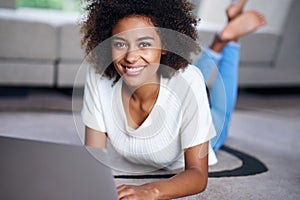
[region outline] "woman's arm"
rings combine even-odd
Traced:
[[[188,148],[185,152],[185,170],[182,172],[169,179],[159,181],[145,184],[140,186],[123,185],[118,187],[118,192],[120,200],[133,199],[139,199],[139,197],[143,197],[143,199],[147,199],[151,200],[158,199],[168,199],[177,198],[190,195],[199,193],[205,190],[207,184],[208,176],[208,142]]]
[[[86,126],[85,131],[85,145],[87,146],[99,148],[106,148],[106,142],[107,134],[103,132],[97,131]]]

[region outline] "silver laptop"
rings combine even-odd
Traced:
[[[7,200],[80,200],[86,199],[91,200],[113,200],[118,198],[114,181],[111,169],[94,158],[87,150],[84,146],[78,146],[58,144],[11,138],[0,136],[0,199]],[[106,156],[105,152],[102,152],[103,156]]]

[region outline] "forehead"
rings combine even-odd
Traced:
[[[145,35],[149,35],[153,36],[158,37],[157,33],[156,28],[151,21],[151,19],[146,17],[140,16],[129,16],[131,17],[126,17],[118,21],[114,27],[112,31],[112,35],[115,35],[127,37],[135,37]]]

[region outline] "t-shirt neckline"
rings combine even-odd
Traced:
[[[141,136],[142,129],[146,128],[153,123],[153,119],[154,121],[155,119],[153,115],[154,111],[160,103],[161,96],[163,91],[163,87],[162,86],[164,83],[164,79],[161,75],[160,78],[160,86],[157,99],[149,114],[146,118],[142,123],[141,125],[136,128],[133,128],[128,125],[128,122],[127,117],[125,112],[124,107],[122,100],[122,90],[123,80],[121,77],[116,84],[115,90],[115,94],[117,105],[119,115],[116,117],[120,117],[121,119],[119,120],[123,121],[126,133],[133,136],[135,135],[137,136]]]

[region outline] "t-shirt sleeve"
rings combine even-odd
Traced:
[[[208,141],[216,135],[215,129],[213,124],[206,90],[205,83],[204,79],[200,71],[195,67],[191,66],[184,75],[188,77],[187,78],[189,87],[187,88],[183,105],[182,116],[181,137],[181,145],[183,149],[198,145]]]
[[[81,112],[81,116],[84,124],[88,127],[95,130],[102,132],[106,132],[106,127],[105,127],[103,111],[101,103],[100,95],[99,93],[100,75],[96,74],[96,72],[94,68],[90,66],[88,66],[85,85],[84,90],[83,106]]]

